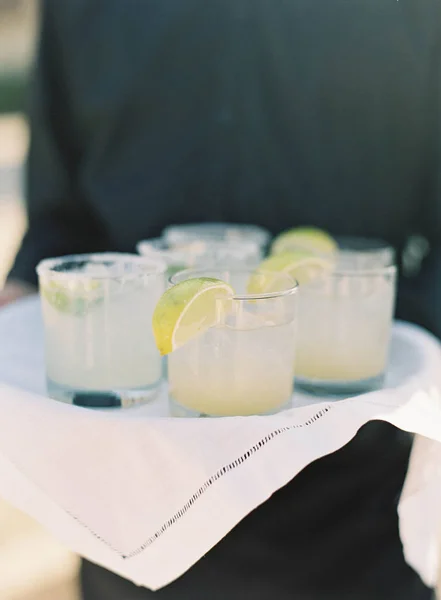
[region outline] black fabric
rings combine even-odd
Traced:
[[[441,4],[436,0],[57,0],[43,1],[42,33],[30,111],[32,134],[28,170],[29,228],[9,277],[35,283],[35,264],[45,256],[103,249],[130,251],[141,238],[159,235],[163,227],[172,223],[217,220],[264,225],[274,233],[299,224],[314,224],[336,235],[346,234],[382,237],[401,251],[410,235],[423,235],[432,246],[417,276],[399,279],[398,315],[423,325],[441,337],[441,204],[439,196],[439,97]],[[408,461],[411,438],[386,424],[370,424],[345,449],[313,465],[246,519],[184,577],[156,595],[165,599],[215,597],[244,598],[252,591],[256,598],[421,599],[427,597],[417,576],[405,565],[397,531],[396,503]],[[151,595],[89,566],[85,572],[85,600],[138,598]]]
[[[406,469],[404,458],[409,448],[409,437],[386,423],[374,422],[363,427],[355,439],[338,452],[313,463],[241,522],[194,567],[175,582],[156,592],[140,588],[88,562],[83,563],[81,574],[84,599],[134,600],[152,598],[163,600],[205,600],[208,596],[213,600],[256,598],[262,600],[429,600],[433,596],[403,559],[398,533],[397,502]],[[384,451],[387,446],[390,451],[386,461]]]
[[[264,588],[255,586],[256,579],[238,579],[234,590],[228,590],[227,595],[223,584],[217,586],[218,578],[222,578],[222,574],[217,573],[214,581],[206,577],[204,581],[190,591],[180,588],[178,593],[174,585],[155,593],[147,591],[134,585],[112,573],[104,570],[90,562],[84,561],[82,565],[81,576],[84,598],[88,600],[103,598],[107,600],[142,600],[150,598],[164,600],[206,600],[208,596],[213,600],[224,600],[228,598],[235,600],[244,600],[248,598],[259,600],[273,599],[282,600],[372,600],[378,598],[387,598],[391,600],[436,600],[435,594],[431,590],[423,589],[419,582],[414,581],[410,587],[402,584],[387,592],[389,595],[376,595],[358,586],[356,591],[348,594],[336,593],[332,591],[321,593],[310,592],[304,593],[298,593],[283,587],[282,593],[273,586],[270,591]]]

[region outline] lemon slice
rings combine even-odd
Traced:
[[[259,266],[255,277],[252,276],[248,284],[247,291],[251,294],[255,294],[268,293],[280,291],[280,280],[279,273],[284,273],[289,275],[301,285],[305,285],[333,268],[335,263],[331,258],[324,258],[308,251],[299,249],[294,251],[273,255],[264,260]]]
[[[63,313],[79,316],[84,315],[89,307],[98,303],[103,300],[104,295],[102,283],[97,281],[80,282],[73,280],[64,284],[50,280],[40,285],[40,290],[42,295],[53,308]]]
[[[226,283],[218,279],[201,277],[189,279],[181,282],[168,289],[162,296],[156,306],[153,316],[153,331],[157,347],[162,355],[166,355],[180,347],[199,334],[213,326],[216,322],[216,299],[221,298],[227,298],[234,294],[234,290]]]
[[[336,253],[338,249],[336,241],[327,233],[320,229],[312,227],[299,227],[291,229],[280,234],[274,241],[271,248],[271,254],[279,254],[286,251],[301,249],[324,255]]]

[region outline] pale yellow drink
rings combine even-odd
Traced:
[[[55,399],[83,406],[98,408],[125,407],[145,402],[154,394],[161,381],[163,364],[153,337],[151,321],[155,306],[165,288],[165,264],[158,261],[149,261],[134,254],[108,254],[79,255],[43,261],[38,267],[45,334],[45,350],[48,394]]]
[[[231,270],[206,269],[184,271],[171,277],[172,286],[163,296],[157,306],[153,318],[153,326],[156,342],[161,353],[168,356],[169,393],[172,414],[176,416],[244,416],[274,413],[290,405],[293,386],[293,374],[297,297],[297,284],[286,274],[263,273],[252,270]],[[262,285],[271,277],[272,293],[261,293]]]
[[[290,402],[292,392],[294,352],[293,340],[295,335],[294,321],[280,325],[272,326],[256,319],[253,327],[246,329],[224,326],[213,327],[170,355],[168,365],[170,397],[181,406],[197,413],[215,416],[229,416],[273,413]]]
[[[323,395],[359,393],[380,387],[386,370],[394,305],[396,270],[393,264],[394,250],[384,242],[360,238],[340,238],[339,245],[324,231],[311,227],[299,227],[282,233],[272,244],[272,255],[262,263],[261,268],[287,272],[299,282],[299,314],[298,339],[295,366],[296,381],[306,390]]]
[[[338,271],[327,273],[304,286],[300,286],[299,297],[299,313],[298,342],[295,365],[295,374],[301,384],[321,388],[325,391],[361,391],[380,386],[387,364],[395,295],[395,267],[391,266],[372,270]]]

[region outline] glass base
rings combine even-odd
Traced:
[[[207,414],[192,410],[185,407],[179,404],[175,399],[170,396],[169,399],[170,414],[172,417],[183,418],[220,418],[228,416],[226,415],[215,415]],[[272,411],[264,413],[257,413],[252,416],[267,416],[271,415],[276,414],[285,410],[289,410],[292,406],[292,397],[285,404]],[[230,415],[233,416],[241,416],[239,415]]]
[[[297,376],[295,378],[295,384],[299,391],[312,395],[319,396],[333,397],[341,399],[347,397],[361,394],[382,389],[384,382],[384,374],[382,374],[366,379],[351,381],[308,379]]]
[[[119,389],[104,391],[77,389],[62,385],[47,378],[47,389],[49,397],[55,400],[74,405],[88,408],[99,409],[110,409],[129,408],[145,404],[151,401],[157,396],[161,386],[162,380],[160,380],[151,385],[142,388],[126,389]]]

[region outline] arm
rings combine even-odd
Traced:
[[[21,298],[32,294],[36,292],[36,288],[29,284],[23,282],[17,281],[8,281],[5,286],[0,292],[0,308],[1,308]]]
[[[28,229],[7,280],[36,285],[35,266],[45,257],[81,252],[103,251],[107,245],[105,236],[78,189],[77,175],[81,159],[81,144],[76,135],[71,110],[75,99],[68,86],[69,71],[63,63],[63,53],[74,52],[75,48],[62,48],[62,29],[56,15],[62,10],[63,3],[56,0],[44,0],[42,8],[42,22],[38,54],[32,87],[29,119],[31,137],[27,168],[27,199]]]

